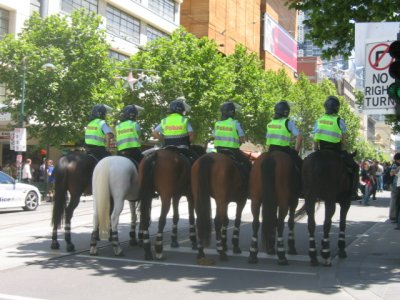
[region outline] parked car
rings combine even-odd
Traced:
[[[33,185],[29,184],[16,182],[16,180],[4,172],[0,171],[0,209],[7,208],[13,208],[22,207],[24,210],[31,211],[35,210],[41,203],[41,195],[37,187]]]

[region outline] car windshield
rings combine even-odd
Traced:
[[[0,171],[0,184],[12,184],[14,183],[14,179],[5,173],[4,173]]]

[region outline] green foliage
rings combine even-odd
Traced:
[[[333,57],[338,55],[342,55],[346,57],[350,56],[351,52],[354,48],[355,22],[391,22],[400,20],[400,16],[398,9],[398,0],[385,0],[381,1],[371,0],[356,1],[352,0],[345,0],[341,1],[333,0],[327,0],[323,1],[317,0],[289,0],[285,3],[291,8],[303,11],[308,14],[309,19],[304,22],[311,30],[308,36],[316,46],[321,47],[331,45],[327,48],[324,48],[323,53],[325,58]]]
[[[13,99],[21,99],[21,92],[22,78],[25,65],[26,71],[26,91],[24,104],[25,108],[25,121],[29,123],[28,129],[30,136],[38,138],[41,145],[48,144],[58,146],[66,142],[82,140],[83,129],[87,122],[87,118],[92,107],[99,98],[94,98],[93,94],[103,82],[109,79],[110,66],[108,55],[108,48],[105,38],[105,32],[99,29],[102,19],[95,14],[81,10],[73,12],[70,16],[54,15],[41,19],[38,14],[34,14],[25,24],[17,39],[10,35],[0,42],[0,82],[6,83],[7,89],[7,103],[13,116],[17,116],[21,102]],[[51,71],[43,69],[42,65],[48,62],[55,64],[55,70]]]

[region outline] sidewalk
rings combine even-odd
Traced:
[[[388,218],[389,210],[390,192],[386,191],[382,193],[377,193],[377,200],[369,203],[383,208],[387,207],[386,216],[381,216],[381,221],[372,226],[364,235],[355,240],[352,244],[347,247],[348,258],[344,259],[337,259],[336,279],[341,287],[350,295],[356,299],[398,299],[400,292],[400,230],[395,230],[396,224],[392,223]],[[361,211],[365,213],[364,217],[373,216],[377,216],[377,211],[374,206],[370,206]],[[359,204],[354,204],[353,209]]]

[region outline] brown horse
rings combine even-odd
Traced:
[[[332,217],[335,212],[337,202],[340,206],[340,218],[338,247],[339,249],[338,256],[344,259],[347,255],[345,249],[345,234],[347,213],[350,207],[351,201],[352,181],[358,179],[358,172],[355,172],[353,179],[349,175],[343,158],[336,152],[329,150],[321,150],[311,154],[305,158],[302,171],[303,185],[303,189],[305,197],[305,205],[308,218],[309,242],[309,253],[311,265],[315,266],[319,264],[317,257],[315,238],[315,229],[316,225],[315,218],[315,204],[318,199],[324,200],[325,206],[325,218],[323,228],[323,232],[322,248],[321,252],[323,265],[327,266],[331,266],[331,257],[329,241],[329,237],[332,221]]]
[[[235,221],[232,241],[234,253],[242,253],[239,244],[239,231],[241,220],[242,211],[246,203],[248,192],[247,184],[240,169],[235,161],[226,155],[218,153],[209,153],[201,157],[193,164],[192,171],[192,190],[197,217],[198,243],[198,253],[197,258],[199,264],[213,264],[214,262],[205,258],[204,247],[209,245],[211,233],[211,201],[210,197],[214,197],[216,204],[216,214],[214,220],[217,244],[217,250],[221,260],[227,260],[226,250],[227,237],[226,232],[229,221],[227,211],[229,202],[236,202],[236,217]]]
[[[94,157],[82,152],[76,151],[60,158],[54,169],[55,183],[54,203],[53,207],[52,222],[53,228],[51,249],[59,249],[59,243],[57,240],[57,230],[61,225],[65,218],[65,241],[67,245],[67,252],[75,251],[75,247],[71,240],[71,220],[73,216],[73,212],[80,202],[80,198],[83,193],[87,194],[91,194],[91,184],[93,171],[97,161]],[[67,195],[68,191],[70,195],[69,204],[67,200]]]
[[[156,238],[156,242],[155,251],[157,259],[162,259],[163,255],[163,233],[166,222],[166,217],[170,209],[172,198],[173,214],[173,225],[171,237],[171,247],[179,247],[177,239],[177,224],[179,220],[179,201],[182,196],[186,196],[188,201],[189,221],[189,233],[193,248],[196,249],[197,242],[196,239],[194,209],[190,186],[190,177],[191,163],[188,158],[179,153],[177,149],[161,149],[154,152],[143,159],[139,166],[139,174],[140,190],[139,197],[141,200],[141,218],[140,239],[143,239],[143,245],[145,252],[145,259],[149,260],[153,259],[150,242],[148,229],[150,224],[150,219],[152,199],[157,191],[161,201],[161,212],[158,225],[158,232]],[[206,153],[203,148],[191,146],[199,154]]]
[[[288,238],[289,254],[296,254],[294,238],[294,219],[298,201],[300,183],[300,179],[295,170],[293,161],[289,155],[283,152],[277,151],[264,153],[255,160],[250,177],[250,187],[251,209],[253,216],[253,224],[252,222],[253,234],[250,249],[250,255],[248,261],[251,263],[257,263],[258,243],[258,232],[260,224],[259,218],[261,205],[262,205],[262,228],[263,238],[266,242],[267,254],[273,254],[277,253],[278,259],[278,264],[283,265],[289,264],[288,263],[285,253],[283,238],[284,222],[289,211],[289,218],[288,222],[289,228]],[[275,251],[275,239],[277,231],[277,251]]]

